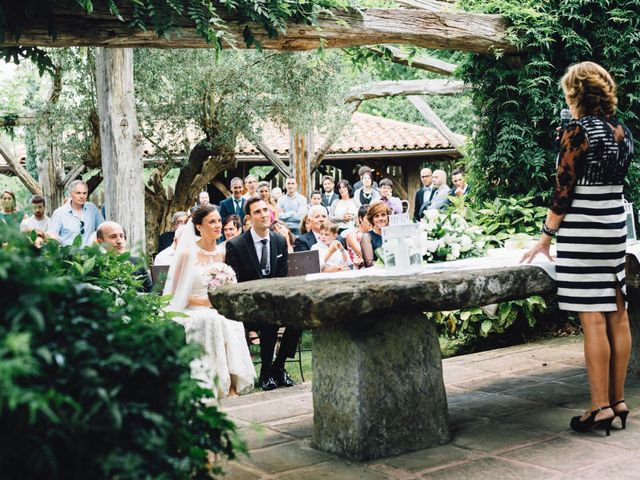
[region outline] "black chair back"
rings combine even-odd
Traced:
[[[167,277],[169,269],[168,265],[157,265],[151,266],[151,273],[152,279],[154,286],[154,290],[162,294]]]

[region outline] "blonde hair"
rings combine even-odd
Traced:
[[[588,115],[601,115],[608,116],[614,114],[617,106],[616,85],[610,74],[603,67],[593,62],[587,61],[570,66],[561,80],[561,85],[569,103],[579,118]]]
[[[332,234],[337,234],[339,229],[338,225],[330,220],[322,221],[319,225],[319,231],[321,231],[325,230]]]

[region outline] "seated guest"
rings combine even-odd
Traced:
[[[333,177],[329,175],[324,175],[322,181],[323,191],[321,202],[324,207],[329,208],[333,202],[339,198],[337,194],[334,190],[335,183]]]
[[[326,221],[321,223],[319,227],[319,241],[311,247],[311,250],[319,250],[321,272],[335,272],[349,269],[351,265],[350,259],[346,249],[338,239],[338,226],[334,223],[330,221]]]
[[[380,199],[384,204],[388,206],[393,214],[399,214],[403,213],[403,209],[401,201],[399,198],[393,196],[393,183],[390,179],[386,178],[380,181],[379,192],[380,190]]]
[[[118,254],[124,253],[126,249],[126,234],[123,228],[117,222],[107,221],[99,225],[96,231],[96,242],[104,246],[107,251],[114,251]],[[147,293],[151,292],[153,285],[150,276],[141,259],[131,256],[127,260],[134,265],[139,267],[133,274],[134,278],[142,280],[142,290]]]
[[[17,204],[15,194],[9,190],[5,190],[0,197],[0,221],[3,221],[10,225],[19,225],[26,215],[21,211],[17,210]]]
[[[363,235],[371,229],[371,225],[367,219],[367,212],[370,205],[361,205],[358,211],[358,226],[347,233],[346,240],[347,249],[352,263],[355,268],[362,268],[364,265],[364,260],[362,255],[361,242]]]
[[[200,206],[204,206],[209,204],[210,203],[210,199],[209,194],[207,191],[203,191],[199,193],[198,200],[198,205]]]
[[[470,187],[466,182],[464,177],[464,173],[462,169],[455,169],[452,173],[452,179],[453,187],[448,195],[455,196],[459,197],[468,194]]]
[[[175,232],[179,226],[186,224],[188,217],[187,212],[180,211],[175,213],[172,217],[171,225],[173,230],[162,233],[159,237],[157,251],[160,252],[171,246],[173,242],[174,238]]]
[[[302,219],[301,218],[299,229],[301,234],[297,236],[301,236],[309,232],[309,218],[308,214],[305,214]]]
[[[234,214],[228,216],[223,220],[222,225],[222,230],[225,240],[218,244],[218,250],[224,254],[226,242],[238,236],[243,233],[242,224],[239,216]]]
[[[330,219],[338,225],[339,231],[340,233],[345,230],[354,226],[357,215],[358,206],[353,197],[353,190],[348,181],[346,180],[341,180],[337,185],[338,194],[339,198],[333,202],[329,210]]]
[[[294,251],[298,252],[301,251],[309,251],[314,244],[318,242],[320,232],[319,228],[321,223],[325,222],[327,219],[327,213],[325,208],[321,205],[316,205],[309,208],[308,219],[309,222],[308,231],[295,239]]]
[[[380,199],[380,192],[373,187],[373,182],[372,173],[365,171],[361,177],[362,187],[358,189],[354,192],[354,199],[358,206],[365,205],[369,205],[374,202]]]
[[[182,225],[177,228],[175,232],[173,243],[168,247],[157,254],[154,260],[154,266],[170,265],[172,264],[183,226]]]
[[[292,253],[294,250],[295,237],[293,235],[286,225],[282,222],[278,220],[271,223],[270,230],[274,232],[279,234],[284,237],[287,243],[287,247],[288,253]]]
[[[257,186],[257,193],[260,198],[267,203],[269,210],[270,214],[270,218],[272,222],[277,219],[280,213],[280,210],[277,206],[277,201],[272,197],[269,182],[265,181],[260,181]]]
[[[43,232],[47,231],[49,221],[49,217],[45,213],[45,201],[43,197],[38,195],[34,195],[31,200],[31,207],[33,215],[30,216],[21,221],[20,230],[23,232],[29,232],[35,230],[38,232]]]
[[[378,256],[378,249],[382,247],[382,233],[381,228],[389,225],[389,216],[391,212],[390,208],[382,202],[378,202],[371,205],[367,212],[367,219],[373,228],[362,236],[361,245],[361,250],[366,268],[373,266]]]
[[[283,193],[281,188],[279,187],[274,187],[271,191],[271,197],[277,202],[282,197]]]
[[[244,218],[244,209],[245,199],[242,194],[243,190],[243,181],[238,177],[234,177],[230,182],[230,188],[232,195],[228,198],[220,202],[220,215],[223,219],[233,214],[238,215],[243,222]]]

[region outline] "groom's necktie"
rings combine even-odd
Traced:
[[[268,241],[267,239],[263,239],[259,241],[262,243],[261,257],[260,264],[260,268],[262,272],[265,276],[269,275],[270,272],[268,264],[268,252],[267,245]]]

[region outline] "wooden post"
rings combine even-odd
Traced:
[[[290,167],[296,178],[299,193],[307,198],[313,187],[311,183],[311,161],[314,156],[314,136],[312,130],[302,134],[298,133],[290,132]]]
[[[96,48],[96,77],[98,112],[100,120],[101,148],[105,188],[106,215],[108,219],[118,222],[126,231],[128,246],[134,254],[145,253],[145,206],[142,153],[141,147],[142,138],[138,128],[134,98],[133,69],[133,49],[124,49]]]

